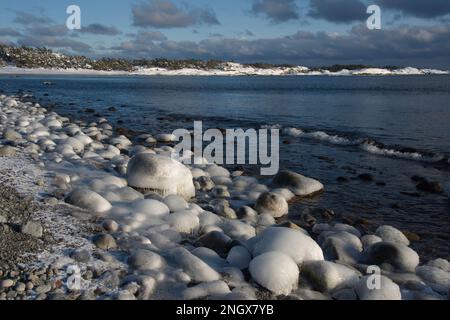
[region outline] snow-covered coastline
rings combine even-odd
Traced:
[[[93,123],[69,119],[27,100],[27,96],[16,97],[0,95],[0,160],[7,169],[13,168],[11,176],[16,178],[25,167],[32,167],[31,183],[45,173],[48,183],[39,181],[33,189],[25,186],[32,194],[43,188],[44,202],[62,205],[73,210],[77,218],[94,224],[93,233],[70,239],[75,247],[66,248],[65,228],[52,229],[55,225],[70,221],[58,214],[35,216],[46,232],[59,232],[59,247],[38,259],[45,260],[57,259],[48,278],[53,282],[24,290],[27,299],[58,297],[80,299],[220,299],[240,300],[287,298],[292,299],[380,300],[419,299],[446,299],[449,293],[450,263],[442,258],[424,263],[410,246],[415,237],[389,226],[379,226],[373,234],[360,227],[333,221],[334,213],[327,212],[327,223],[318,223],[319,214],[305,212],[297,220],[285,220],[294,197],[314,196],[327,187],[318,181],[291,171],[281,171],[272,179],[262,181],[239,170],[231,171],[203,159],[202,164],[187,166],[173,160],[170,134],[141,134],[131,141],[127,137],[115,135],[113,128],[104,117]],[[366,273],[370,264],[381,268],[380,289],[373,290],[366,286],[371,276]],[[82,277],[80,289],[66,285],[69,266],[78,265]],[[0,277],[5,296],[23,287],[16,279]],[[42,230],[32,230],[32,236],[42,239]],[[30,158],[28,162],[19,161],[21,154]],[[0,224],[11,224],[9,217]]]
[[[29,68],[21,68],[14,66],[8,66],[0,67],[0,75],[86,75],[109,76],[395,76],[400,75],[404,76],[413,75],[445,75],[450,74],[450,72],[445,70],[431,69],[423,69],[411,67],[407,67],[393,70],[382,68],[370,68],[351,70],[345,69],[335,72],[327,70],[313,70],[303,66],[291,67],[257,68],[229,62],[222,69],[212,69],[208,70],[191,68],[185,68],[173,70],[162,68],[157,68],[135,67],[133,71],[129,72],[125,71],[107,71],[88,69],[77,69],[73,68],[61,69]]]

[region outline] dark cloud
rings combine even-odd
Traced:
[[[16,11],[15,13],[15,17],[13,21],[14,22],[23,25],[30,26],[28,25],[39,24],[48,24],[54,21],[51,19],[44,14],[42,14],[38,15],[22,11]]]
[[[65,36],[68,32],[68,28],[64,25],[36,25],[26,30],[26,33],[35,37],[40,36],[47,36],[56,37]]]
[[[104,35],[113,36],[121,34],[119,30],[112,26],[107,26],[100,24],[94,23],[96,24],[91,24],[86,26],[82,26],[81,31],[81,32],[99,35]]]
[[[441,17],[450,14],[450,0],[377,0],[376,2],[382,9],[390,9],[397,10],[405,14],[419,17],[424,18],[432,18]]]
[[[450,67],[448,59],[450,55],[450,26],[418,27],[404,26],[388,29],[383,29],[376,32],[370,31],[363,24],[353,28],[349,33],[341,34],[321,32],[310,32],[300,31],[289,36],[269,39],[249,39],[209,38],[198,42],[190,41],[162,41],[158,43],[153,42],[145,44],[130,41],[114,48],[120,56],[152,58],[156,57],[214,59],[232,60],[244,62],[253,62],[257,61],[277,63],[288,63],[308,65],[326,65],[338,63],[359,63],[375,65],[410,65],[444,67]]]
[[[92,47],[89,45],[83,42],[67,38],[48,36],[41,36],[37,37],[31,36],[26,36],[18,39],[17,43],[24,46],[43,47],[65,49],[69,49],[75,53],[84,54],[92,53]]]
[[[294,0],[255,0],[253,3],[250,11],[255,15],[263,15],[267,17],[271,22],[276,23],[280,23],[299,18],[298,7]]]
[[[0,36],[7,36],[16,37],[21,36],[21,33],[16,30],[12,28],[0,28]]]
[[[367,6],[360,0],[310,0],[310,9],[308,13],[309,16],[318,19],[323,19],[331,22],[338,23],[347,23],[355,21],[361,21],[368,18],[367,12]]]
[[[200,8],[186,5],[182,6],[179,6],[169,0],[148,0],[148,1],[132,6],[133,22],[134,25],[140,27],[171,28],[185,27],[199,25],[215,25],[220,24],[214,11],[208,8]]]

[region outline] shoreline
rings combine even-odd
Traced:
[[[105,71],[85,69],[65,69],[21,68],[13,66],[7,66],[5,67],[0,67],[0,75],[70,75],[105,76],[192,76],[206,77],[211,76],[236,77],[254,76],[261,77],[273,77],[280,76],[284,77],[297,76],[328,76],[332,77],[349,76],[418,76],[441,75],[450,75],[449,71],[429,69],[420,69],[409,67],[396,70],[391,70],[380,68],[372,68],[357,70],[343,70],[335,72],[326,71],[293,71],[281,69],[257,69],[239,68],[228,70],[211,70],[189,69],[168,70],[160,68],[139,68],[134,71]]]
[[[170,298],[197,299],[211,298],[234,299],[272,298],[284,296],[295,299],[323,299],[366,298],[407,299],[448,298],[450,262],[438,258],[418,267],[419,257],[409,246],[410,240],[395,228],[379,228],[375,234],[364,234],[353,226],[336,222],[329,211],[329,223],[317,223],[318,217],[310,215],[294,222],[286,219],[286,206],[298,196],[312,196],[324,188],[318,181],[289,173],[281,174],[272,185],[266,185],[242,172],[233,172],[216,165],[181,167],[164,159],[172,152],[169,141],[164,142],[163,136],[139,135],[137,145],[124,136],[113,135],[113,127],[104,119],[92,124],[69,120],[32,103],[1,95],[0,100],[0,146],[3,153],[17,154],[0,157],[0,164],[11,172],[13,177],[21,177],[19,171],[28,163],[34,173],[33,179],[47,177],[32,187],[29,179],[25,184],[17,178],[20,186],[35,198],[42,189],[48,202],[61,205],[73,214],[68,221],[67,211],[53,211],[54,216],[34,215],[50,235],[65,234],[62,221],[67,222],[69,227],[88,225],[88,233],[80,234],[74,228],[76,251],[67,247],[70,241],[60,241],[56,250],[37,257],[40,262],[61,255],[61,261],[51,267],[51,278],[55,283],[42,289],[40,298],[146,299]],[[139,154],[142,158],[132,164],[142,171],[140,161],[159,167],[172,166],[176,180],[166,185],[141,185],[140,175],[130,180],[130,159],[138,159]],[[381,297],[363,288],[368,263],[382,265],[384,278]],[[67,267],[72,264],[81,265],[87,282],[84,290],[68,290],[63,281],[67,279]],[[279,274],[279,263],[285,264],[288,274]],[[13,280],[14,284],[6,288],[6,298],[19,281]],[[37,298],[39,294],[31,288],[29,298]],[[162,189],[154,193],[140,193],[146,189]],[[68,205],[63,201],[82,206],[84,210]],[[28,154],[30,160],[20,160],[23,153]],[[301,187],[302,183],[308,186],[308,194]],[[11,280],[9,276],[0,276],[0,280]],[[164,158],[153,163],[155,155]],[[163,198],[161,190],[170,195]],[[436,283],[438,274],[442,282]],[[184,175],[192,176],[191,182]],[[12,224],[8,219],[4,225]]]

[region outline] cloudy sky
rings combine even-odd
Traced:
[[[77,0],[1,0],[0,5],[0,43],[31,46],[48,47],[60,52],[85,55],[95,58],[105,56],[136,58],[150,58],[161,57],[232,60],[242,62],[253,62],[290,63],[310,66],[351,63],[360,63],[382,66],[387,65],[450,68],[450,0],[222,0]],[[370,30],[366,27],[367,7],[371,4],[379,5],[382,11],[382,30]],[[81,9],[81,30],[67,30],[66,25],[66,7],[76,3]]]

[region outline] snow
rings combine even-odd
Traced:
[[[262,286],[277,295],[288,295],[298,286],[299,274],[299,269],[296,263],[286,254],[278,252],[267,252],[258,256],[251,261],[249,267],[250,274],[255,281]]]
[[[195,189],[193,183],[193,178],[189,169],[182,164],[168,157],[152,154],[142,153],[133,157],[128,164],[127,174],[127,178],[129,186],[156,192],[162,196],[166,196],[172,194],[179,195],[188,200],[195,196]]]
[[[199,226],[199,218],[196,214],[189,210],[185,210],[170,214],[166,219],[170,226],[179,232],[185,234],[191,234],[195,232]]]
[[[251,240],[254,243],[252,251],[254,257],[271,251],[281,252],[289,256],[298,264],[300,264],[306,261],[324,260],[322,250],[316,242],[310,237],[298,230],[281,227],[270,227],[266,229],[254,239]]]

